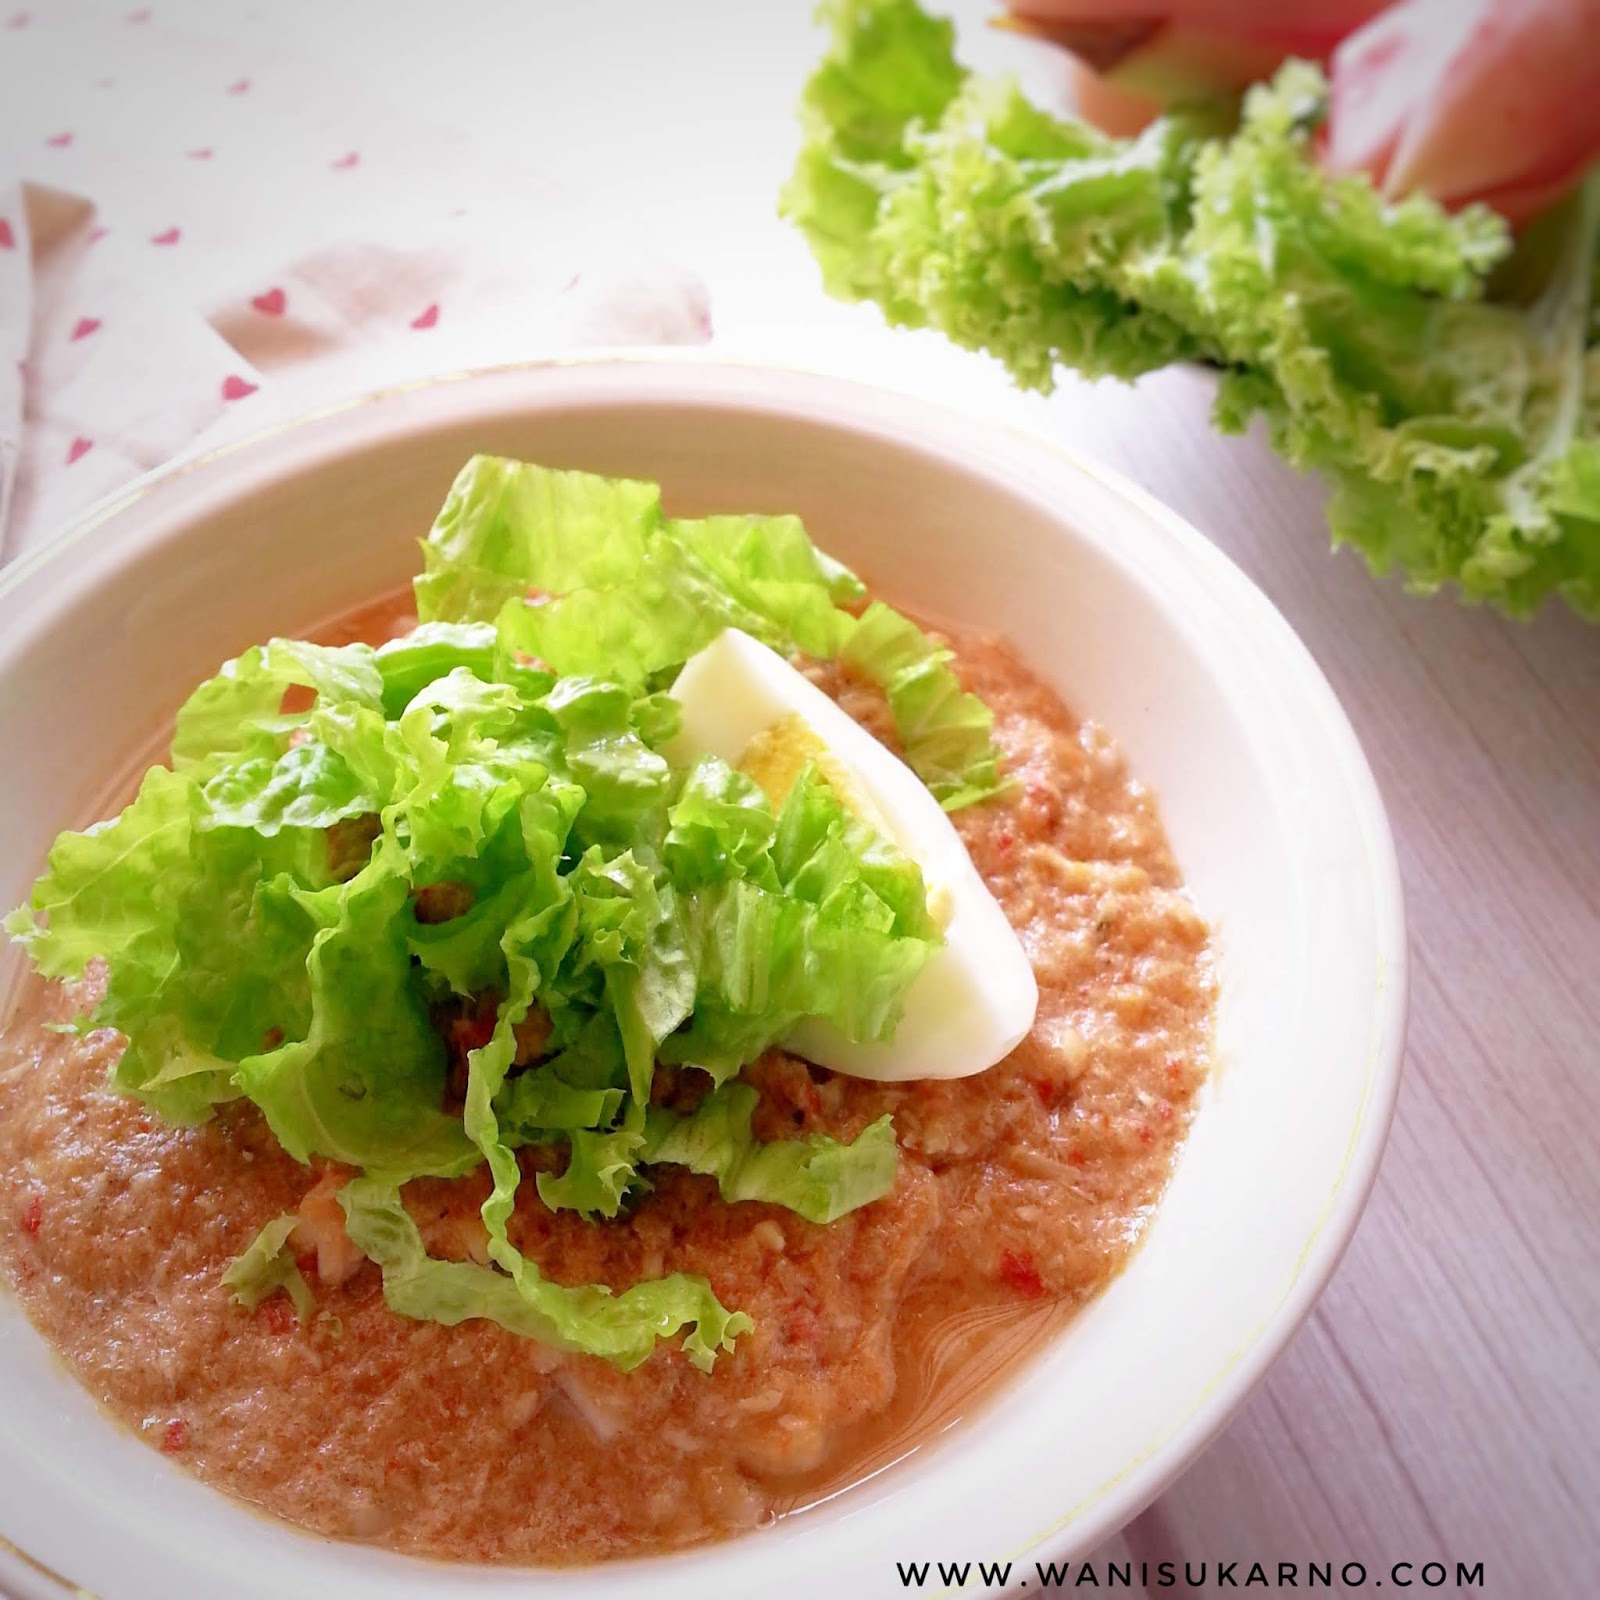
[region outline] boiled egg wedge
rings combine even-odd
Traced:
[[[677,765],[711,754],[748,773],[778,804],[807,762],[814,762],[843,804],[920,866],[927,888],[929,909],[945,940],[907,992],[901,1021],[889,1043],[854,1043],[822,1019],[807,1019],[784,1041],[796,1054],[843,1074],[882,1081],[965,1077],[982,1071],[1004,1058],[1031,1029],[1039,999],[1032,967],[1005,915],[978,873],[944,810],[916,774],[783,658],[741,630],[729,629],[686,663],[670,693],[681,707],[682,725],[667,755]]]

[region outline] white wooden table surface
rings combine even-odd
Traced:
[[[1332,681],[1361,737],[1389,807],[1405,875],[1414,965],[1408,1057],[1397,1122],[1372,1203],[1344,1263],[1311,1320],[1240,1415],[1205,1455],[1096,1559],[1158,1561],[1256,1561],[1358,1561],[1391,1588],[1390,1563],[1438,1561],[1484,1565],[1482,1593],[1511,1600],[1562,1600],[1600,1589],[1600,631],[1557,611],[1528,626],[1374,583],[1353,555],[1329,556],[1316,486],[1293,477],[1259,441],[1221,440],[1206,423],[1210,384],[1199,372],[1164,373],[1133,388],[1066,382],[1051,401],[1017,396],[990,366],[926,336],[888,334],[871,311],[826,303],[804,248],[774,216],[774,197],[798,142],[792,108],[815,47],[807,0],[615,0],[604,6],[537,0],[274,1],[271,23],[283,39],[507,150],[535,148],[572,182],[604,191],[652,244],[698,267],[710,281],[718,344],[730,352],[819,366],[971,405],[1097,456],[1165,499],[1230,554],[1288,616]]]

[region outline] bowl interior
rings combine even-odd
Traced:
[[[502,373],[393,396],[278,433],[164,479],[54,555],[0,584],[0,748],[27,755],[0,765],[0,903],[22,898],[56,829],[92,817],[109,778],[137,756],[197,679],[253,641],[302,629],[409,579],[421,536],[464,457],[480,450],[662,481],[672,512],[799,511],[818,540],[901,605],[1004,632],[1072,705],[1112,730],[1156,796],[1193,896],[1215,929],[1220,955],[1219,1065],[1165,1203],[1120,1280],[954,1438],[777,1529],[704,1552],[606,1570],[607,1594],[704,1595],[784,1576],[796,1591],[842,1582],[850,1593],[897,1592],[896,1559],[985,1559],[1079,1548],[1137,1509],[1205,1439],[1284,1340],[1325,1278],[1365,1196],[1392,1101],[1404,983],[1398,893],[1387,831],[1363,759],[1320,674],[1268,604],[1201,538],[1128,487],[1011,436],[847,385],[696,365],[596,365]],[[292,1582],[353,1596],[417,1593],[417,1563],[302,1536],[223,1501],[106,1424],[7,1300],[0,1300],[0,1480],[24,1487],[0,1506],[0,1534],[105,1600],[180,1592],[281,1595]],[[584,1576],[433,1570],[429,1594],[528,1593],[588,1588]],[[56,1593],[46,1578],[17,1565],[19,1592]]]

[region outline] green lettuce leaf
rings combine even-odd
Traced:
[[[597,845],[588,850],[569,877],[577,905],[577,935],[567,973],[598,970],[621,1048],[630,1100],[620,1125],[601,1124],[569,1134],[569,1163],[562,1175],[539,1174],[539,1196],[550,1209],[572,1208],[588,1215],[616,1216],[633,1181],[659,1045],[688,1017],[696,998],[696,978],[674,889],[643,859],[630,850],[608,858]]]
[[[574,814],[570,793],[541,788],[525,798],[520,819],[524,838],[541,844],[529,852],[533,862],[530,892],[517,914],[508,923],[500,942],[509,983],[489,1044],[471,1052],[462,1126],[489,1166],[494,1185],[482,1208],[491,1258],[515,1276],[525,1263],[508,1238],[507,1227],[520,1181],[520,1169],[510,1145],[503,1136],[495,1107],[516,1057],[516,1027],[526,1019],[536,997],[567,961],[578,933],[578,903],[569,880],[558,870]]]
[[[561,680],[542,702],[564,737],[564,761],[574,780],[582,786],[585,802],[579,821],[579,837],[586,843],[602,840],[628,840],[641,828],[654,832],[657,811],[664,803],[670,774],[667,761],[643,739],[634,724],[635,697],[616,684],[574,675]],[[652,720],[652,732],[660,722]]]
[[[879,603],[859,622],[851,609],[866,596],[859,579],[815,546],[797,517],[716,516],[698,520],[668,520],[653,484],[623,483],[478,456],[460,474],[425,550],[427,570],[415,585],[420,616],[451,624],[495,619],[505,660],[534,660],[569,678],[637,688],[671,674],[727,627],[737,627],[777,650],[830,659],[844,651],[888,690],[908,761],[950,809],[985,799],[1001,788],[989,716],[972,696],[963,695],[940,654],[913,624]],[[659,746],[665,737],[639,727],[644,742]],[[564,683],[551,693],[558,704],[567,692]]]
[[[536,1184],[541,1201],[551,1210],[572,1209],[587,1217],[616,1217],[636,1180],[639,1153],[643,1143],[643,1115],[636,1100],[630,1103],[628,1122],[610,1131],[574,1130],[569,1136],[569,1162],[562,1174],[539,1173]]]
[[[626,1092],[620,1087],[586,1087],[568,1083],[553,1064],[508,1080],[493,1104],[501,1135],[509,1142],[540,1142],[545,1134],[603,1128],[611,1124],[622,1107]]]
[[[938,328],[964,347],[992,350],[1027,387],[1048,387],[1058,361],[1125,378],[1193,353],[1192,340],[1174,320],[1130,301],[1091,267],[1160,239],[1180,193],[1185,141],[1157,132],[1123,146],[1081,126],[1037,114],[1010,85],[972,81],[953,59],[953,28],[931,20],[912,0],[837,0],[823,9],[834,30],[834,45],[808,86],[803,108],[807,142],[782,204],[813,246],[831,294],[875,301],[898,326]]]
[[[363,643],[334,648],[296,640],[275,639],[226,663],[218,674],[195,690],[177,714],[172,750],[173,766],[179,770],[233,756],[278,753],[282,739],[304,724],[309,711],[282,711],[285,694],[296,689],[307,691],[317,700],[382,710],[383,682],[375,662],[375,652]]]
[[[236,763],[217,773],[204,787],[204,826],[249,829],[267,838],[287,827],[325,829],[345,819],[378,811],[381,798],[334,749],[318,741],[291,746],[275,759],[266,755]]]
[[[559,1349],[599,1356],[628,1371],[647,1360],[657,1340],[688,1330],[682,1347],[696,1367],[709,1372],[719,1352],[732,1349],[736,1337],[754,1326],[745,1314],[727,1312],[704,1279],[681,1274],[642,1282],[616,1296],[605,1286],[562,1287],[543,1278],[532,1264],[521,1258],[514,1276],[472,1264],[429,1259],[420,1234],[403,1205],[397,1184],[379,1177],[365,1177],[348,1183],[338,1194],[352,1243],[382,1268],[385,1300],[399,1314],[452,1326],[477,1317]]]
[[[535,467],[514,460],[478,455],[468,461],[455,480],[423,548],[424,571],[414,585],[421,622],[491,621],[508,599],[526,597],[531,589],[554,594],[623,582],[639,567],[649,531],[660,519],[659,489],[654,485]]]
[[[1199,360],[1219,369],[1216,424],[1235,432],[1260,413],[1273,445],[1293,464],[1329,479],[1332,536],[1420,593],[1444,587],[1523,616],[1558,594],[1585,616],[1600,616],[1600,525],[1584,472],[1600,428],[1595,285],[1600,176],[1527,237],[1483,298],[1510,245],[1504,223],[1480,206],[1451,217],[1424,197],[1385,201],[1363,177],[1329,178],[1314,157],[1327,91],[1318,70],[1294,61],[1247,95],[1235,130],[1183,109],[1125,141],[1031,107],[1013,82],[974,79],[955,62],[953,31],[910,0],[832,0],[832,46],[804,95],[805,147],[781,203],[811,244],[832,294],[876,302],[893,324],[938,329],[961,346],[994,354],[1023,386],[1049,390],[1059,368],[1127,379],[1174,361]]]
[[[494,681],[501,666],[498,635],[489,624],[422,623],[403,637],[389,641],[377,649],[375,659],[382,683],[383,707],[386,717],[396,718],[415,696],[432,683],[461,667],[484,681]]]
[[[664,517],[657,486],[479,456],[464,466],[424,547],[425,571],[415,584],[419,615],[425,623],[498,620],[507,648],[545,661],[562,674],[596,675],[636,683],[681,662],[729,624],[827,656],[835,653],[851,621],[834,603],[861,598],[861,585],[848,571],[815,549],[797,518],[718,517],[677,523]]]
[[[763,1201],[786,1207],[814,1223],[826,1224],[889,1193],[897,1170],[897,1150],[891,1119],[883,1115],[848,1145],[818,1133],[802,1139],[756,1143],[750,1125],[759,1097],[748,1084],[730,1083],[715,1089],[690,1116],[679,1116],[657,1107],[649,1111],[641,1157],[644,1162],[678,1164],[717,1180],[720,1195],[726,1202]]]
[[[258,1106],[284,1149],[304,1163],[317,1154],[355,1167],[452,1177],[471,1169],[477,1159],[460,1120],[442,1110],[445,1070],[444,1051],[414,981],[401,913],[409,891],[393,852],[383,851],[348,884],[292,894],[316,928],[304,964],[310,987],[309,1023],[303,1036],[242,1058],[234,1071],[239,1088]]]
[[[851,615],[838,607],[865,598],[865,588],[853,573],[814,546],[798,517],[717,516],[698,521],[673,521],[666,530],[675,545],[709,571],[731,601],[768,625],[764,630],[786,645],[826,660],[836,654],[851,630]]]
[[[1004,792],[1009,787],[1000,774],[999,755],[992,741],[993,714],[978,697],[963,690],[949,664],[951,651],[935,645],[919,628],[888,607],[876,602],[866,609],[844,650],[844,659],[884,689],[906,759],[948,811],[958,809]]]
[[[917,864],[858,818],[837,795],[815,765],[807,765],[797,777],[778,816],[771,859],[784,894],[814,907],[828,920],[931,944],[939,942],[939,932],[927,909],[927,887]]]
[[[315,1308],[313,1295],[287,1242],[298,1221],[294,1214],[283,1214],[266,1224],[251,1243],[222,1275],[222,1283],[233,1291],[235,1300],[247,1310],[253,1310],[266,1298],[281,1289],[290,1296],[301,1324],[309,1321]]]
[[[13,911],[4,922],[7,933],[23,945],[36,969],[47,978],[79,979],[92,959],[127,954],[145,966],[161,964],[172,919],[163,893],[180,877],[188,861],[197,791],[194,782],[157,766],[146,775],[136,799],[119,816],[78,833],[62,832],[51,848],[46,872],[35,884],[26,905]]]
[[[632,1366],[674,1333],[703,1366],[743,1328],[698,1280],[674,1277],[624,1293],[550,1285],[510,1238],[525,1145],[566,1152],[564,1164],[537,1177],[538,1204],[612,1219],[648,1186],[648,1152],[714,1174],[729,1196],[770,1199],[821,1219],[866,1202],[893,1180],[893,1133],[885,1120],[848,1148],[820,1138],[757,1148],[749,1138],[749,1090],[716,1097],[682,1125],[649,1111],[659,1061],[691,1062],[724,1080],[810,1016],[861,1039],[892,1035],[906,992],[939,941],[919,868],[845,807],[814,766],[803,771],[777,811],[752,781],[711,758],[676,771],[667,758],[681,714],[664,687],[687,651],[732,621],[784,648],[839,655],[883,683],[912,747],[972,797],[993,788],[988,729],[921,632],[880,607],[855,617],[861,586],[787,518],[665,519],[655,489],[479,458],[463,473],[432,537],[418,605],[441,614],[380,649],[274,640],[229,662],[180,709],[172,769],[154,768],[120,817],[57,841],[29,900],[5,924],[45,976],[73,979],[104,962],[104,995],[81,1025],[117,1028],[127,1041],[110,1081],[173,1121],[202,1121],[220,1101],[246,1097],[296,1161],[334,1160],[364,1174],[347,1192],[353,1237],[383,1268],[391,1305],[445,1323],[473,1316]],[[460,1177],[485,1165],[491,1182],[482,1209],[491,1268],[429,1261],[398,1197],[410,1179]],[[279,1287],[304,1296],[280,1217],[230,1267],[226,1283],[248,1304]],[[521,648],[531,626],[547,666]]]
[[[269,1034],[299,1032],[309,1024],[310,994],[305,965],[316,925],[294,898],[294,884],[327,881],[327,847],[322,833],[287,829],[268,837],[238,828],[197,829],[204,801],[193,779],[157,767],[148,773],[135,800],[119,817],[82,833],[60,835],[27,906],[12,913],[5,925],[46,977],[76,979],[96,957],[106,962],[108,984],[92,1016],[93,1025],[122,1029],[130,1041],[112,1076],[115,1087],[137,1094],[167,1119],[182,1123],[203,1120],[217,1102],[237,1097],[233,1068],[240,1056],[258,1051]]]
[[[771,848],[741,876],[710,885],[685,898],[685,930],[698,985],[690,1023],[662,1042],[661,1059],[701,1067],[720,1082],[779,1040],[803,1017],[824,1017],[853,1040],[891,1038],[906,992],[940,941],[926,910],[926,888],[917,865],[871,832],[844,805],[810,765],[799,775],[774,823]],[[744,813],[758,803],[708,765],[701,769],[746,803],[725,808],[721,822],[711,820],[696,786],[674,807],[672,826],[682,838],[689,815],[697,828],[721,831],[724,855],[748,848]]]
[[[671,811],[664,847],[665,859],[676,883],[686,890],[751,877],[769,889],[780,887],[771,854],[777,835],[777,821],[767,796],[757,783],[716,756],[701,756],[688,770]]]

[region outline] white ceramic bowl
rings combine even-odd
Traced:
[[[672,359],[586,361],[493,372],[393,393],[323,415],[156,476],[0,584],[0,904],[21,899],[58,827],[88,820],[110,773],[133,758],[194,682],[253,640],[298,630],[408,578],[422,533],[461,460],[479,450],[661,480],[676,511],[800,511],[817,539],[903,604],[1004,631],[1073,705],[1111,728],[1156,794],[1188,883],[1221,948],[1218,1066],[1158,1217],[1121,1278],[982,1412],[913,1459],[776,1528],[695,1553],[574,1572],[448,1568],[301,1534],[228,1502],[108,1422],[53,1358],[9,1298],[0,1298],[0,1528],[0,1581],[25,1600],[56,1600],[74,1588],[111,1600],[545,1596],[706,1600],[706,1596],[901,1594],[897,1560],[1055,1560],[1081,1551],[1134,1515],[1218,1430],[1292,1334],[1333,1270],[1372,1184],[1397,1089],[1405,995],[1402,900],[1387,819],[1361,751],[1323,676],[1269,602],[1197,532],[1128,483],[1034,442],[906,399],[823,378]]]

